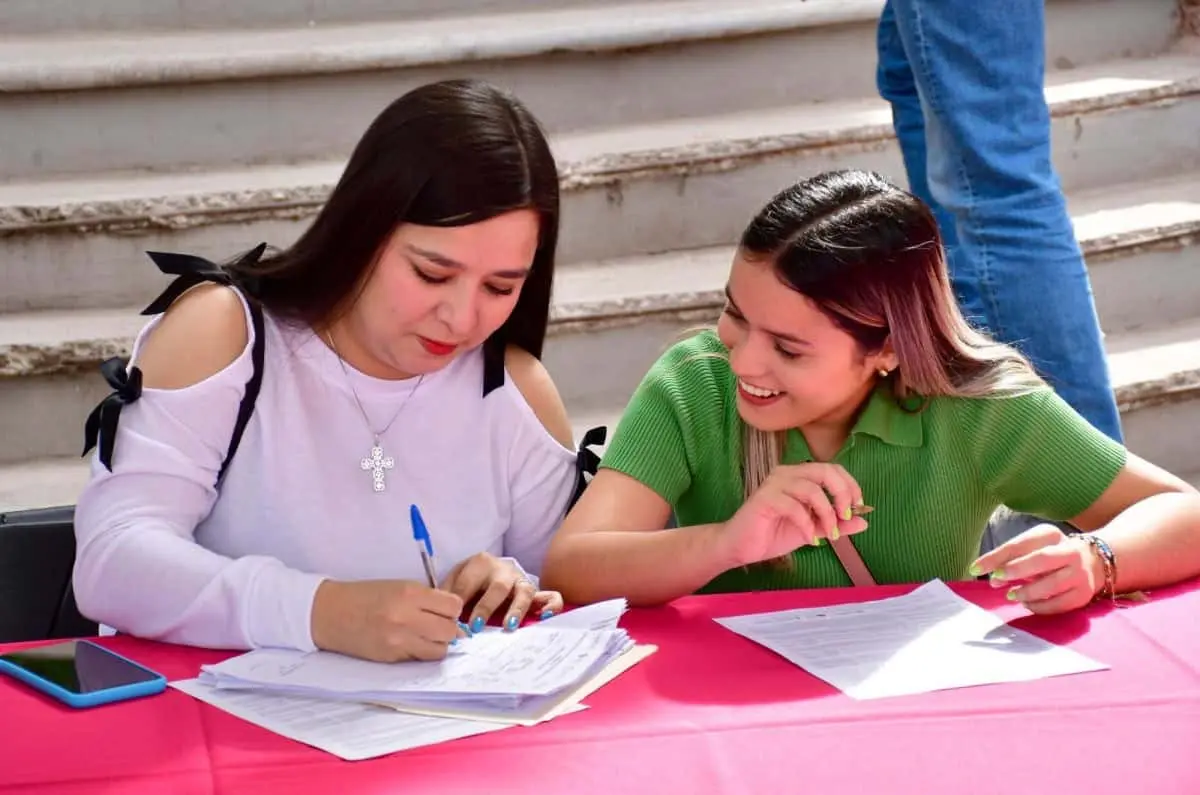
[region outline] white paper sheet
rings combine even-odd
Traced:
[[[715,619],[722,626],[770,649],[856,699],[869,699],[1004,682],[1022,681],[1107,669],[1106,665],[1007,625],[996,615],[956,595],[943,581],[932,581],[903,596],[874,601]]]
[[[507,724],[407,714],[385,707],[234,690],[220,690],[201,683],[198,679],[171,682],[170,686],[211,705],[270,731],[328,752],[346,760],[355,761],[506,728]]]
[[[588,605],[570,610],[540,622],[528,625],[525,629],[543,628],[547,627],[560,629],[565,628],[585,629],[595,631],[607,631],[616,630],[620,619],[627,609],[627,599],[619,598]]]

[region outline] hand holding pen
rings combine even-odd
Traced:
[[[448,590],[438,589],[432,541],[415,505],[412,511],[413,535],[418,544],[426,583],[396,580],[382,580],[349,582],[326,580],[317,587],[310,616],[311,636],[317,648],[375,661],[392,662],[407,660],[438,660],[445,657],[449,646],[465,633],[465,626],[459,619],[464,608],[462,598]]]
[[[542,591],[510,560],[498,558],[486,552],[480,552],[459,563],[443,581],[441,587],[459,596],[471,609],[469,622],[461,625],[466,634],[481,632],[495,614],[503,610],[501,625],[505,630],[512,631],[519,627],[526,615],[532,612],[539,619],[548,618],[563,610],[563,599],[557,591]],[[414,535],[428,582],[439,582],[429,530],[418,508],[412,505],[410,512]]]
[[[467,559],[454,568],[441,586],[461,597],[468,604],[474,601],[469,624],[460,624],[467,634],[480,633],[488,623],[492,615],[507,603],[502,625],[505,630],[512,631],[519,627],[527,613],[533,610],[540,620],[548,618],[564,609],[561,594],[555,591],[539,591],[523,571],[510,560],[501,559],[483,551]],[[432,543],[428,529],[418,508],[414,504],[409,511],[415,537],[428,582],[432,588],[438,581]]]
[[[311,612],[311,631],[314,645],[318,648],[373,661],[392,662],[407,660],[438,660],[445,657],[449,647],[461,634],[458,618],[463,609],[462,599],[448,591],[428,588],[423,582],[394,580],[344,581],[324,580],[317,589]]]

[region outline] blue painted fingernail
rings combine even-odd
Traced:
[[[483,629],[485,624],[483,616],[475,616],[472,620],[471,625],[471,629],[475,632],[479,632]]]
[[[550,618],[554,616],[555,614],[553,610],[548,609],[542,612],[540,616],[540,620],[545,620]]]
[[[456,645],[458,642],[458,638],[456,637],[450,641],[449,645],[452,646]]]
[[[469,636],[473,634],[471,628],[466,624],[460,620],[456,622],[460,630],[461,630]]]
[[[513,615],[508,617],[506,622],[506,626],[508,630],[515,630],[517,627],[519,622],[517,616]]]

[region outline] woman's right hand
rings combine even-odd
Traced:
[[[778,466],[733,516],[719,530],[721,545],[735,566],[747,565],[789,554],[799,547],[815,543],[819,538],[833,538],[860,532],[868,528],[865,520],[852,514],[853,508],[863,506],[861,488],[845,469],[836,464],[806,463]]]
[[[437,660],[444,658],[451,642],[461,635],[458,619],[463,607],[461,598],[447,591],[432,589],[414,581],[382,580],[348,582],[325,580],[318,586],[311,611],[311,629],[313,641],[318,648],[372,661]]]

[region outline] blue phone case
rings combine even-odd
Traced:
[[[152,679],[145,681],[82,694],[69,691],[52,682],[0,658],[0,671],[9,675],[50,696],[74,708],[85,708],[162,693],[167,685],[167,679],[162,675],[117,653],[89,641],[80,640],[76,643],[82,643],[99,648],[104,652],[152,675]]]

